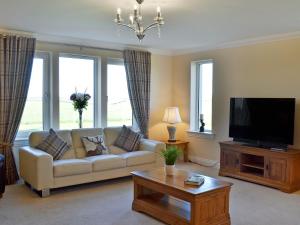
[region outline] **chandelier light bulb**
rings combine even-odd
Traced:
[[[138,9],[137,5],[134,5],[134,17],[137,18],[138,12],[137,7]]]
[[[161,17],[161,9],[158,5],[157,10],[157,17]]]
[[[117,14],[120,15],[121,13],[121,9],[119,7],[117,10]]]
[[[133,25],[134,19],[133,15],[130,15],[129,18],[131,25]]]

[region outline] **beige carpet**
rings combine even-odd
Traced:
[[[132,182],[130,178],[117,179],[117,180],[101,182],[56,190],[50,197],[42,199],[32,192],[24,185],[17,185],[9,186],[4,196],[0,201],[0,225],[156,225],[163,224],[152,218],[140,213],[135,212],[131,210],[131,204],[133,192],[132,187]],[[230,210],[233,225],[300,225],[300,192],[292,194],[286,194],[276,190],[262,186],[229,178],[221,178],[230,181],[234,183],[231,193]],[[207,175],[213,176],[217,176],[217,170],[212,168],[207,168],[192,164],[181,164],[179,167],[200,172]]]

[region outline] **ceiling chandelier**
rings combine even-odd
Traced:
[[[160,27],[164,24],[164,20],[161,14],[161,12],[160,7],[157,7],[157,14],[155,18],[154,17],[154,22],[145,27],[143,25],[141,10],[141,4],[142,4],[144,0],[136,0],[137,4],[138,2],[138,7],[136,4],[134,7],[133,14],[129,14],[129,22],[128,24],[124,23],[124,21],[121,15],[121,10],[119,7],[117,10],[117,15],[115,21],[118,25],[126,27],[134,31],[136,35],[140,42],[144,37],[147,30],[157,27],[158,31],[158,35],[160,38]]]

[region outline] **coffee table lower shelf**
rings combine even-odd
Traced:
[[[186,202],[180,200],[166,195],[161,195],[157,193],[152,194],[146,195],[138,198],[133,201],[132,208],[136,211],[142,212],[159,219],[164,222],[169,224],[184,225],[190,225],[190,203]]]

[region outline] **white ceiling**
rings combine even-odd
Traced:
[[[300,18],[299,14],[300,0],[145,0],[142,7],[144,19],[147,23],[151,22],[156,12],[156,7],[160,4],[166,24],[162,27],[162,37],[158,39],[156,29],[148,32],[141,45],[132,32],[122,28],[119,36],[113,21],[117,7],[121,7],[124,19],[132,9],[135,2],[134,0],[64,0],[0,0],[0,28],[33,32],[41,39],[49,39],[59,41],[64,40],[76,44],[95,45],[105,47],[135,45],[165,51],[179,52],[189,50],[214,48],[225,44],[243,40],[254,39],[276,35],[300,32]]]

